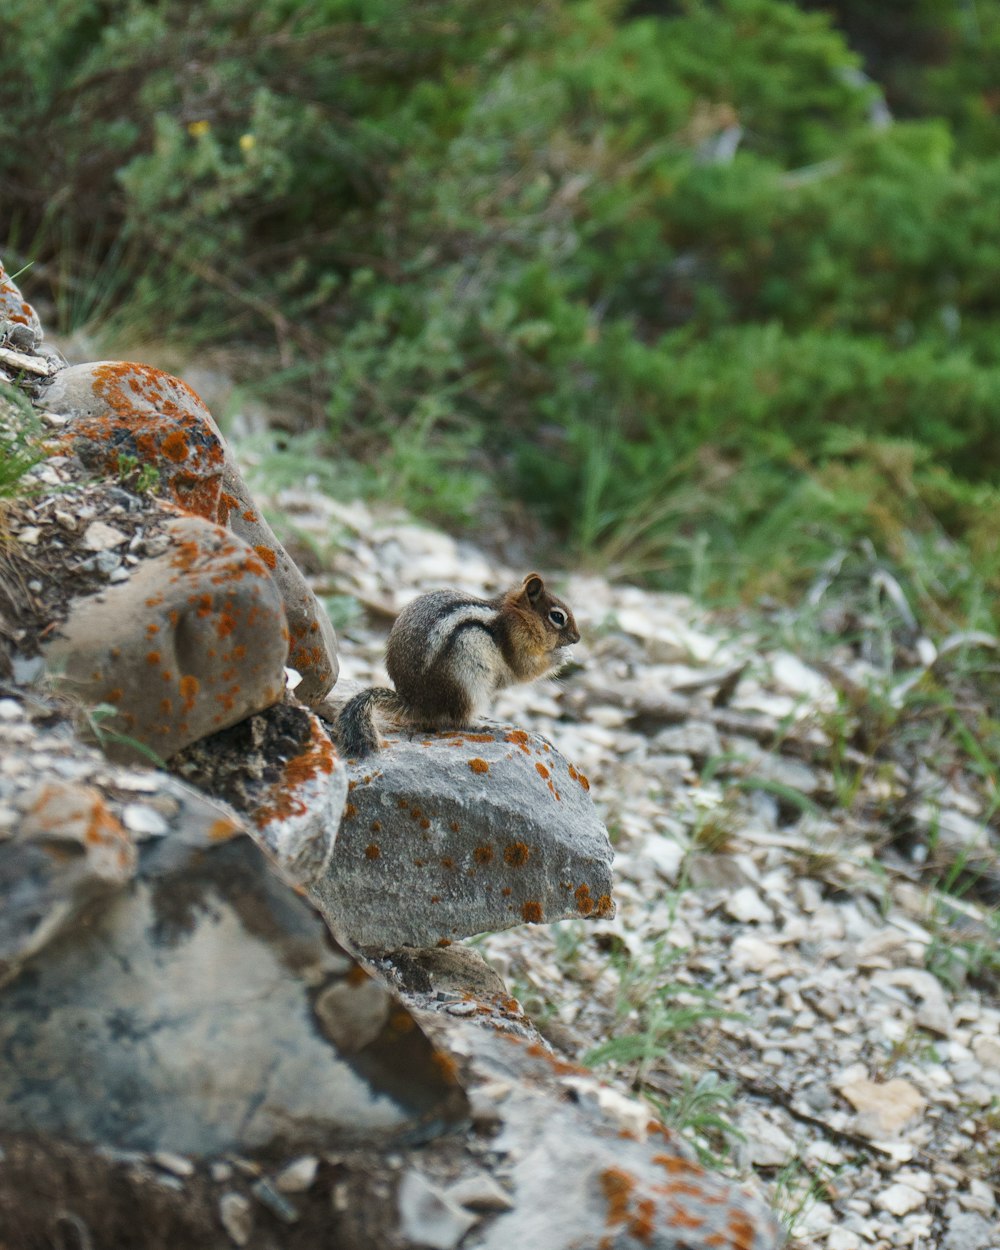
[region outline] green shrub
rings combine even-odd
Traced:
[[[48,278],[66,327],[86,321],[188,340],[242,340],[318,400],[338,455],[369,464],[356,483],[458,525],[477,515],[484,492],[516,496],[549,521],[573,557],[707,591],[794,592],[838,545],[869,539],[898,558],[942,535],[993,585],[999,437],[1000,114],[990,84],[1000,49],[1000,0],[970,6],[835,0],[831,15],[788,0],[647,0],[639,17],[621,0],[508,0],[485,11],[454,0],[104,0],[62,0],[58,29],[41,31],[35,5],[11,0],[0,50],[0,230],[16,264],[30,254]],[[875,107],[883,94],[899,120],[887,126]]]

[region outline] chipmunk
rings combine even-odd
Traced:
[[[448,589],[422,595],[404,608],[394,623],[387,642],[386,667],[396,690],[379,687],[366,689],[347,702],[338,717],[335,734],[343,753],[358,758],[380,748],[374,717],[376,710],[404,724],[427,729],[464,728],[495,692],[509,685],[531,681],[559,667],[563,648],[581,639],[571,609],[547,590],[539,573],[529,573],[519,585],[490,600]]]

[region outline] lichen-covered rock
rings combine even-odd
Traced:
[[[235,838],[161,873],[156,862],[165,851],[156,844],[144,856],[141,874],[127,889],[82,911],[79,924],[56,937],[0,994],[0,1127],[132,1148],[201,1154],[265,1147],[275,1140],[300,1147],[393,1132],[412,1127],[423,1117],[446,1118],[461,1105],[461,1093],[409,1015],[390,993],[331,943],[320,919],[275,876],[249,838]]]
[[[232,458],[227,455],[219,519],[251,545],[270,570],[282,593],[285,602],[290,636],[289,665],[301,674],[302,681],[296,688],[297,697],[311,706],[321,701],[334,685],[338,674],[335,633],[328,617],[300,572],[261,514]]]
[[[280,879],[228,810],[167,776],[118,770],[80,744],[36,733],[15,704],[0,719],[4,763],[19,767],[0,772],[0,808],[8,822],[0,842],[0,877],[6,893],[0,928],[7,979],[0,989],[0,1131],[42,1134],[122,1148],[202,1154],[282,1145],[290,1147],[379,1138],[387,1132],[449,1122],[466,1107],[451,1060],[436,1051],[400,1001],[333,942],[315,910]],[[43,756],[73,780],[31,780],[31,762]]]
[[[329,872],[314,888],[315,898],[335,931],[363,947],[427,946],[522,923],[545,923],[567,917],[606,917],[612,915],[612,848],[590,799],[588,780],[543,740],[521,730],[503,727],[482,731],[393,739],[379,755],[349,764],[349,795]]]
[[[287,696],[285,700],[218,733],[206,737],[173,757],[171,769],[203,790],[225,800],[246,816],[249,828],[288,877],[297,884],[307,886],[322,878],[328,869],[347,792],[346,770],[318,717]]]
[[[57,683],[89,705],[105,704],[117,708],[118,716],[107,728],[149,748],[165,760],[189,743],[276,702],[282,696],[288,643],[283,604],[268,569],[248,546],[225,529],[193,516],[178,516],[165,523],[166,551],[136,567],[128,580],[71,603],[69,613],[43,652]],[[130,741],[106,742],[109,752],[123,758],[136,754]]]
[[[0,834],[0,983],[12,975],[24,960],[41,949],[71,922],[86,903],[123,885],[134,874],[136,857],[133,841],[96,788],[51,777],[21,788],[14,796],[10,782],[0,778],[5,827]]]
[[[473,1052],[473,1069],[487,1078],[499,1101],[497,1113],[503,1128],[493,1147],[506,1152],[511,1209],[497,1218],[482,1235],[462,1244],[481,1250],[506,1250],[514,1246],[536,1246],[551,1250],[575,1250],[580,1246],[620,1250],[774,1250],[784,1242],[779,1224],[765,1206],[722,1175],[710,1172],[693,1159],[690,1147],[675,1133],[645,1115],[635,1121],[641,1105],[603,1088],[587,1073],[561,1062],[536,1044],[482,1029],[460,1020],[451,1027],[457,1047]]]
[[[260,514],[211,414],[192,389],[180,380],[154,368],[132,363],[106,361],[63,368],[41,391],[38,402],[48,412],[70,417],[60,443],[96,472],[119,476],[123,461],[154,466],[159,472],[159,487],[175,504],[205,519],[227,525],[253,548],[278,585],[285,607],[291,643],[289,663],[303,675],[298,697],[311,704],[323,698],[337,677],[336,640],[331,624],[303,577]]]
[[[25,327],[31,332],[33,344],[42,338],[42,329],[40,321],[34,308],[23,297],[17,285],[7,273],[1,260],[0,262],[0,322],[7,322]]]

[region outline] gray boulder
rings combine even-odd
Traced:
[[[612,849],[589,795],[589,782],[545,740],[509,726],[485,730],[390,739],[388,747],[377,755],[349,765],[349,794],[329,871],[313,888],[313,896],[336,933],[362,947],[430,946],[523,923],[545,923],[568,917],[607,917],[612,915]]]
[[[0,947],[7,979],[0,989],[0,1132],[31,1133],[120,1148],[191,1154],[357,1141],[445,1123],[462,1114],[466,1103],[451,1060],[437,1052],[398,998],[337,946],[313,908],[278,876],[229,810],[171,778],[149,773],[112,773],[98,754],[58,735],[38,734],[7,707],[0,731],[6,767],[0,777],[0,807],[8,814],[0,843],[0,880],[6,899],[0,914]],[[43,758],[50,770],[73,776],[61,784],[32,778],[32,761]],[[142,799],[126,797],[138,778],[152,781]]]

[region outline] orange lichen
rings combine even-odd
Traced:
[[[364,852],[365,856],[368,860],[378,860],[381,856],[381,851],[379,846],[375,843],[371,843],[366,847]]]
[[[157,651],[151,651],[145,656],[147,664],[152,666],[159,665],[161,660],[161,654]]]
[[[652,1161],[663,1167],[671,1176],[686,1175],[704,1175],[704,1169],[699,1165],[680,1156],[659,1153],[652,1156]],[[658,1122],[652,1122],[659,1128]]]
[[[584,916],[589,915],[594,909],[594,902],[591,896],[588,884],[584,883],[577,888],[574,895],[576,900],[577,910]]]
[[[457,833],[460,831],[460,826],[458,822],[454,820],[450,822],[450,828],[452,832]]]
[[[373,820],[370,827],[372,832],[376,833],[381,832],[382,828],[382,823],[378,820]]]
[[[473,857],[476,862],[481,865],[486,865],[492,862],[494,855],[493,847],[487,844],[483,844],[474,848]]]
[[[486,774],[489,770],[489,764],[484,760],[478,757],[468,760],[469,767],[474,773],[481,774]]]
[[[254,821],[258,829],[262,829],[273,820],[284,819],[292,815],[301,815],[307,810],[307,804],[302,794],[303,787],[322,774],[330,774],[334,769],[337,757],[333,744],[322,729],[313,728],[309,744],[297,755],[283,764],[281,776],[270,789],[268,802],[262,803],[254,815]]]
[[[242,831],[241,826],[230,818],[222,817],[213,821],[208,830],[207,837],[212,841],[223,841],[231,838]]]
[[[530,848],[522,842],[515,842],[510,844],[504,849],[503,856],[504,860],[509,866],[516,867],[521,867],[527,862],[531,854]]]
[[[431,822],[427,817],[422,817],[419,822],[421,829],[426,830],[431,827]]]
[[[509,887],[505,887],[500,891],[504,897],[509,897],[512,893],[512,889]]]
[[[105,697],[106,701],[112,703],[119,703],[123,697],[123,689],[116,687],[108,691]]]
[[[354,818],[357,814],[357,807],[353,803],[347,802],[344,808],[343,815],[343,820],[349,820]]]
[[[671,1210],[669,1219],[671,1224],[679,1228],[694,1229],[703,1228],[705,1221],[701,1216],[688,1212],[682,1207],[675,1205]]]
[[[253,549],[267,567],[268,569],[272,570],[276,567],[277,561],[277,557],[273,548],[263,544],[254,545]]]
[[[548,768],[540,762],[536,762],[535,767],[538,773],[543,780],[548,780],[550,776]]]
[[[526,754],[531,754],[528,745],[529,739],[528,732],[521,730],[512,730],[507,733],[506,737],[506,741],[515,745],[521,749]]]
[[[542,923],[543,911],[541,906],[538,902],[529,900],[522,905],[521,912],[523,919],[529,923]]]
[[[454,861],[452,857],[446,857],[441,858],[440,862],[441,866],[447,870],[450,870],[454,868]]]
[[[576,778],[581,786],[585,791],[589,791],[590,785],[588,778],[582,773],[578,773]]]
[[[160,443],[160,452],[170,460],[178,464],[187,458],[191,449],[188,437],[179,429],[163,437]]]
[[[610,895],[603,894],[598,897],[596,905],[596,913],[599,918],[608,918],[613,914],[614,906]]]
[[[629,1222],[629,1231],[632,1237],[641,1242],[648,1243],[651,1239],[655,1230],[655,1204],[651,1198],[642,1198],[637,1203],[637,1212]]]
[[[416,1026],[415,1022],[408,1012],[401,1010],[396,1010],[391,1013],[389,1020],[389,1026],[395,1033],[404,1035],[413,1031]]]
[[[635,1187],[635,1182],[630,1174],[619,1168],[613,1167],[603,1170],[600,1176],[600,1183],[608,1208],[607,1223],[611,1225],[624,1223],[628,1217],[629,1203],[631,1195]]]
[[[190,711],[193,707],[196,698],[200,688],[200,684],[197,678],[192,675],[186,675],[180,678],[179,687],[185,710]]]
[[[435,1050],[431,1056],[431,1061],[447,1084],[457,1084],[459,1079],[458,1066],[455,1060],[449,1055],[439,1050]],[[451,945],[447,939],[442,939],[445,945]]]
[[[734,1210],[730,1215],[728,1225],[733,1250],[751,1250],[754,1240],[754,1229],[752,1223],[744,1213]]]

